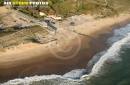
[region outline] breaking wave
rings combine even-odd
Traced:
[[[102,51],[104,52],[99,53],[93,57],[93,59],[89,61],[88,66],[88,67],[92,67],[93,64],[93,68],[89,70],[91,70],[91,73],[89,74],[98,76],[104,74],[106,74],[104,73],[108,71],[107,64],[108,63],[113,62],[111,61],[117,62],[122,60],[120,57],[121,50],[125,47],[128,46],[130,39],[130,34],[129,36],[130,30],[130,24],[128,24],[128,25],[122,28],[114,30],[114,36],[109,38],[107,41],[108,45],[112,46],[106,51]]]
[[[111,47],[107,50],[100,53],[99,53],[92,58],[92,60],[90,60],[87,66],[87,72],[91,73],[90,74],[86,74],[85,71],[85,69],[78,69],[77,71],[77,69],[67,73],[64,75],[63,76],[59,75],[47,75],[39,76],[27,77],[23,79],[20,78],[18,79],[11,80],[0,85],[18,85],[16,84],[23,85],[80,85],[84,83],[82,82],[78,82],[81,80],[86,78],[84,77],[95,76],[99,76],[104,74],[108,71],[108,67],[109,63],[114,62],[118,62],[122,60],[120,56],[121,50],[125,47],[126,47],[130,46],[130,24],[122,28],[118,29],[117,29],[113,32],[115,33],[113,37],[109,38],[107,42]],[[80,79],[75,79],[75,78],[79,78]]]
[[[107,41],[108,45],[110,45],[110,46],[114,44],[116,42],[126,37],[129,32],[130,34],[130,24],[126,25],[126,26],[119,29],[114,30],[114,36],[109,38]]]

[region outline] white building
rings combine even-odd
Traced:
[[[47,18],[51,18],[55,20],[61,20],[62,18],[55,15],[51,15],[47,16]]]
[[[40,12],[39,15],[42,16],[46,16],[46,14],[42,12]]]

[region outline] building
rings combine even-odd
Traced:
[[[55,15],[48,15],[47,18],[51,18],[58,21],[58,20],[62,20],[62,18]]]
[[[46,22],[42,22],[42,24],[44,27],[48,27],[47,23]]]
[[[63,18],[59,17],[57,17],[53,19],[57,20],[61,20]]]
[[[42,12],[40,12],[39,15],[42,16],[46,16],[46,14]]]

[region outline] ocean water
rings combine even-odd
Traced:
[[[107,62],[107,71],[104,75],[97,77],[98,76],[93,76],[90,80],[91,83],[90,84],[86,83],[83,85],[130,85],[130,61],[129,63],[130,59],[130,48],[126,48],[122,49],[120,54],[119,57],[121,57],[122,61],[116,62],[114,62],[110,63],[112,62]]]
[[[11,80],[0,85],[130,85],[130,49],[130,24],[128,24],[128,25],[119,29],[116,29],[114,32],[114,36],[108,39],[107,43],[109,44],[110,48],[100,53],[99,53],[93,57],[93,59],[89,61],[88,65],[86,67],[88,68],[92,66],[94,67],[91,69],[86,69],[90,72],[89,74],[85,74],[81,75],[80,79],[72,79],[59,75],[46,75],[38,76],[28,77],[21,79],[22,78]],[[75,74],[75,76],[78,75],[79,77],[79,74]],[[69,74],[71,73],[70,71]],[[83,72],[78,72],[81,73]]]
[[[117,28],[114,32],[114,36],[108,39],[108,43],[111,47],[106,51],[104,51],[100,53],[93,57],[93,59],[87,64],[90,65],[95,61],[95,64],[92,69],[90,74],[92,75],[91,79],[90,80],[89,79],[90,83],[86,83],[83,85],[130,85],[130,54],[130,24],[128,24],[128,25],[122,28],[118,29]]]

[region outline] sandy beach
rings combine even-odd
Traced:
[[[93,20],[77,26],[74,26],[73,30],[74,30],[78,33],[74,33],[73,31],[61,30],[64,32],[60,34],[62,35],[63,34],[67,34],[59,37],[59,34],[54,36],[60,38],[60,39],[58,42],[58,44],[56,41],[45,44],[30,43],[26,44],[21,44],[15,47],[10,47],[12,48],[7,49],[5,53],[0,53],[0,82],[6,81],[6,80],[20,77],[31,76],[35,75],[52,74],[63,74],[74,69],[83,68],[85,69],[88,61],[92,58],[95,54],[100,52],[109,47],[108,46],[106,42],[106,41],[109,37],[113,35],[113,29],[119,28],[124,26],[130,22],[130,14],[122,14],[117,17],[102,19],[97,20]],[[74,54],[77,53],[77,51],[76,51],[79,45],[80,43],[81,45],[79,52],[78,50],[78,54],[77,54],[73,57],[69,59],[65,59],[65,58]],[[63,59],[58,59],[54,53],[55,53],[61,57]],[[72,47],[71,51],[67,49],[70,47]],[[70,39],[68,38],[69,36],[70,38]],[[80,42],[77,41],[81,40],[80,41]],[[60,45],[59,46],[59,47],[56,46]],[[79,33],[81,34],[76,34]],[[85,35],[80,35],[83,34]],[[53,53],[52,51],[53,49]]]
[[[0,11],[1,9],[0,14],[8,13],[7,12],[8,10],[4,7],[0,7]]]

